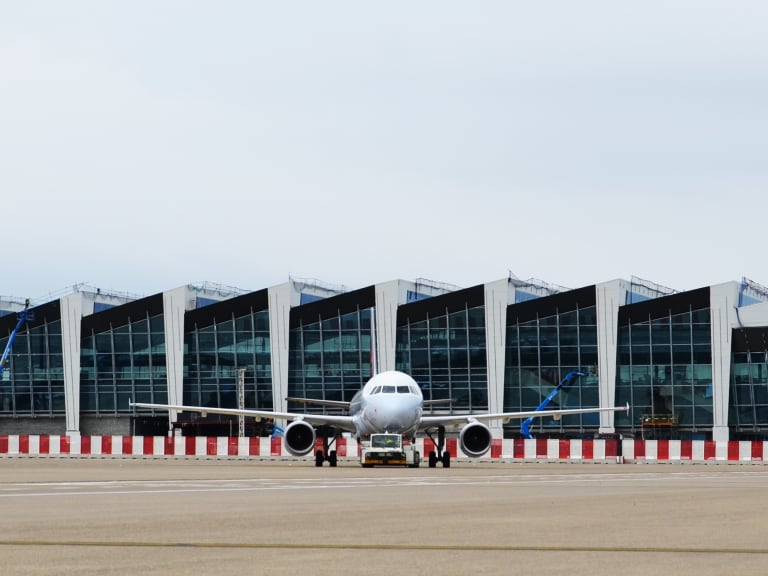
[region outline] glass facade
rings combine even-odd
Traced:
[[[268,290],[250,293],[184,311],[183,346],[183,404],[236,408],[238,369],[245,368],[245,407],[273,410],[273,360],[288,368],[287,381],[279,382],[280,395],[348,402],[373,374],[376,339],[375,286],[291,307],[289,314],[287,359],[273,359]],[[618,308],[615,358],[602,359],[616,364],[615,405],[630,404],[630,411],[615,413],[615,432],[639,438],[708,439],[714,426],[713,397],[712,318],[723,311],[711,310],[709,289],[649,296],[639,288],[626,290],[626,304]],[[519,300],[507,307],[505,369],[501,409],[508,412],[534,410],[570,371],[577,370],[588,375],[574,379],[550,404],[550,408],[599,407],[598,334],[595,285],[527,300],[529,293],[516,290]],[[80,380],[70,388],[80,392],[80,409],[92,429],[100,428],[96,416],[137,416],[150,431],[155,419],[167,428],[166,413],[129,410],[128,401],[164,404],[169,400],[163,294],[115,306],[97,307],[81,321]],[[426,408],[439,412],[487,411],[489,399],[484,285],[426,298],[414,291],[401,295],[410,300],[397,308],[395,339],[395,369],[411,374],[422,388],[426,400],[453,400]],[[66,414],[61,303],[56,301],[35,308],[35,316],[19,333],[0,380],[0,415],[11,429],[13,418],[63,418]],[[747,324],[731,330],[731,370],[728,382],[728,417],[731,439],[764,439],[768,433],[768,327],[756,327],[766,295],[753,283],[742,283],[738,300],[753,307],[734,318]],[[534,420],[532,431],[536,436],[589,437],[599,432],[599,414],[589,414]],[[15,313],[0,317],[0,350],[4,349],[16,320]],[[288,409],[294,412],[339,410],[290,402]],[[504,426],[506,436],[519,436],[519,421]],[[211,415],[204,424],[225,419]],[[207,420],[194,415],[179,420]]]
[[[317,314],[314,318],[302,317],[292,321],[289,343],[289,363],[288,396],[295,397],[349,402],[372,375],[372,325],[373,307],[367,307],[345,312]],[[323,411],[323,408],[289,403],[289,410]]]
[[[549,405],[549,409],[591,407],[599,406],[598,378],[594,374],[598,362],[597,339],[597,317],[594,286],[569,293],[543,298],[535,302],[508,308],[505,364],[504,411],[524,411],[535,410],[547,396],[570,371],[577,370],[589,375],[571,381],[570,385],[562,389]],[[530,430],[535,434],[575,436],[596,431],[599,427],[599,414],[584,414],[563,417],[558,422],[551,418],[536,418]],[[520,433],[519,422],[512,422],[506,428],[511,435]]]
[[[167,403],[167,389],[165,339],[163,316],[144,311],[143,316],[137,314],[135,319],[114,319],[98,327],[84,328],[81,343],[80,405],[82,413],[105,415],[133,412],[128,405],[129,401],[156,403]]]
[[[660,298],[650,302],[621,308],[619,316],[617,359],[616,405],[630,403],[630,412],[618,412],[615,417],[616,430],[648,438],[689,438],[704,436],[713,427],[711,324],[708,289],[672,297]]]
[[[269,328],[269,312],[265,310],[257,311],[247,311],[219,313],[211,322],[190,322],[191,326],[185,330],[185,339],[183,400],[186,405],[233,408],[237,408],[237,370],[244,367],[244,404],[246,408],[273,410],[271,358],[271,350]]]
[[[38,317],[43,317],[42,321],[23,327],[16,337],[0,382],[0,415],[15,416],[56,416],[65,414],[63,361],[61,329],[60,319],[50,319],[45,315],[38,313]],[[6,336],[0,339],[0,351],[5,349],[9,339],[11,327]],[[16,324],[14,315],[13,327]]]
[[[470,289],[441,297],[437,297],[407,306],[402,314],[398,313],[398,324],[396,342],[396,369],[410,374],[422,388],[425,400],[437,400],[452,399],[451,404],[439,405],[439,411],[486,411],[488,407],[487,356],[485,333],[485,312],[482,291]]]
[[[753,436],[764,437],[765,433],[761,431],[768,427],[768,343],[768,331],[764,328],[749,328],[732,331],[732,355],[729,403],[729,424],[734,436],[741,438]]]

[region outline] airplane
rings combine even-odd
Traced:
[[[450,466],[450,453],[445,448],[445,431],[459,432],[459,443],[463,452],[471,458],[481,457],[490,450],[493,435],[485,422],[501,420],[504,424],[513,419],[548,416],[559,418],[565,415],[625,411],[630,407],[565,409],[516,412],[425,415],[423,407],[444,402],[425,400],[420,387],[412,377],[400,371],[384,371],[373,376],[349,402],[294,398],[286,398],[290,401],[346,409],[347,415],[332,415],[258,410],[128,402],[130,407],[207,414],[216,414],[252,417],[256,419],[284,419],[290,421],[283,434],[283,442],[287,451],[294,456],[306,456],[315,446],[318,430],[323,434],[323,450],[316,451],[316,465],[321,467],[325,460],[336,467],[336,451],[329,452],[328,430],[354,433],[359,441],[377,433],[401,434],[403,438],[413,441],[418,433],[423,433],[433,441],[436,450],[429,454],[429,466],[434,468],[439,461],[446,468]]]

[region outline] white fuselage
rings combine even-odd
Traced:
[[[416,432],[423,412],[423,396],[417,383],[407,374],[395,370],[377,374],[367,382],[363,389],[355,395],[350,406],[350,412],[357,430],[358,438],[364,438],[371,433],[398,433],[412,438]]]

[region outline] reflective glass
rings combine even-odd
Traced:
[[[711,352],[709,310],[668,314],[661,317],[642,319],[620,327],[617,352],[616,404],[630,403],[631,409],[628,415],[615,415],[617,431],[630,432],[645,438],[683,438],[713,425],[711,389]],[[694,318],[702,322],[694,327],[692,322]],[[631,343],[629,357],[626,353],[627,343]]]
[[[595,305],[584,308],[560,311],[556,314],[522,323],[508,324],[505,359],[504,411],[534,410],[570,370],[588,371],[597,364],[597,334]],[[550,408],[594,406],[599,406],[597,378],[579,378],[569,388],[562,391],[550,404]],[[599,427],[599,419],[577,415],[557,421],[550,419],[545,423],[538,419],[534,421],[534,431],[551,434],[581,434],[584,430]],[[519,433],[519,422],[508,425],[511,431]]]
[[[487,365],[483,306],[431,317],[427,320],[415,322],[399,327],[397,333],[397,344],[396,367],[411,374],[422,388],[426,399],[454,398],[449,410],[487,410]]]

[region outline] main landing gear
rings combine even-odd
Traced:
[[[336,436],[334,435],[329,439],[329,435],[323,431],[319,430],[323,443],[323,450],[317,450],[315,454],[315,463],[316,467],[322,467],[325,461],[329,462],[330,467],[337,467],[337,450],[328,450],[336,442]]]
[[[444,450],[445,444],[445,426],[438,426],[436,430],[437,434],[437,442],[434,438],[431,430],[425,430],[425,434],[431,439],[437,451],[430,451],[428,455],[428,464],[430,468],[435,468],[438,462],[442,463],[444,468],[449,468],[451,457],[448,450]]]

